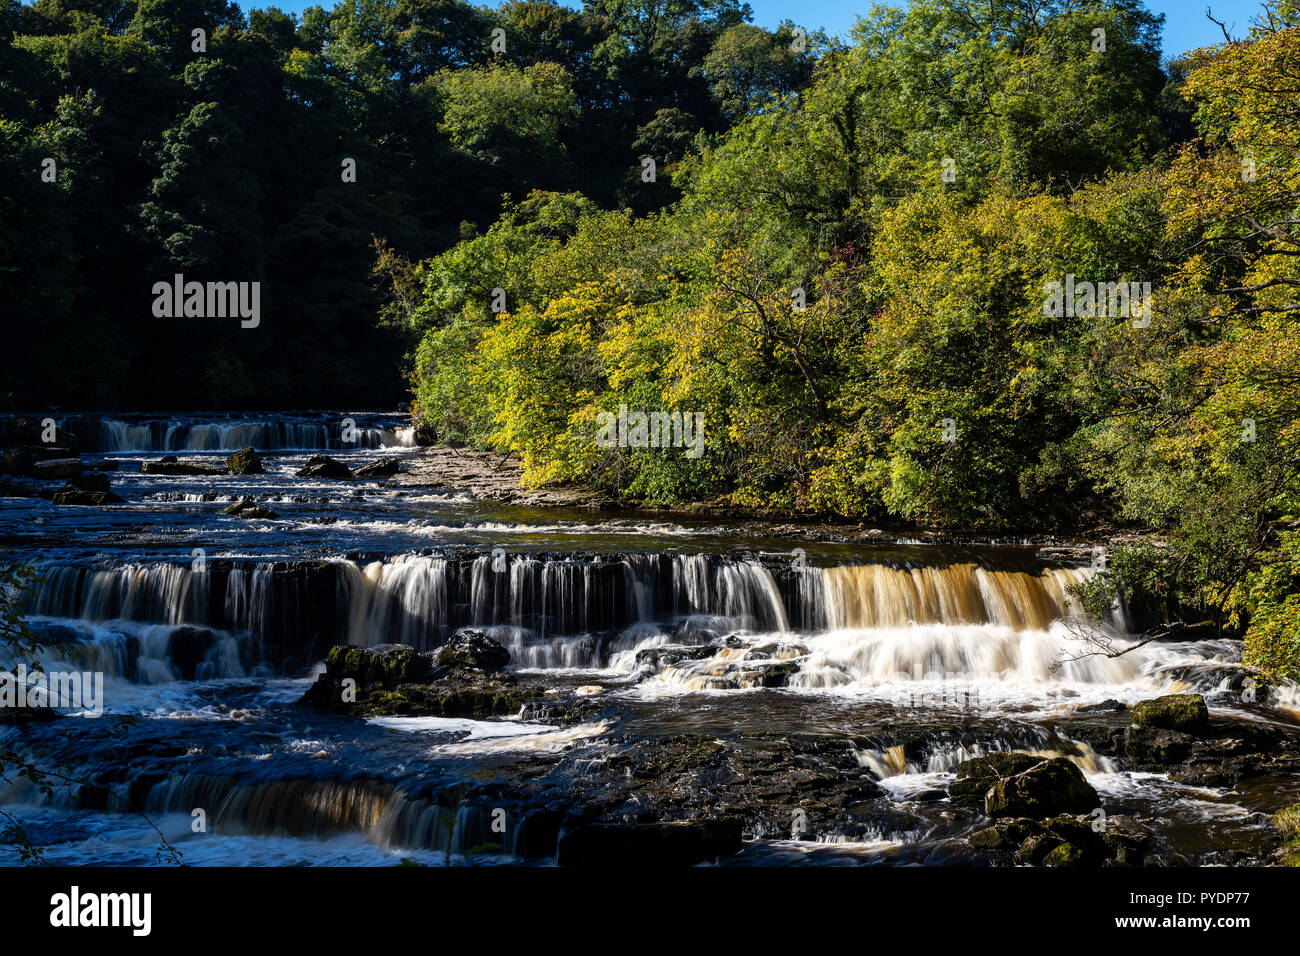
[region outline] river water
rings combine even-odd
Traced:
[[[355,467],[380,456],[418,456],[398,415],[312,412],[278,416],[140,416],[103,420],[88,466],[116,461],[111,487],[125,502],[103,508],[57,506],[41,498],[0,498],[0,541],[7,559],[33,565],[40,575],[26,606],[47,667],[104,674],[104,712],[66,711],[66,719],[6,728],[6,744],[64,768],[52,797],[18,781],[1,798],[52,863],[128,865],[159,863],[160,833],[190,864],[546,863],[555,847],[516,834],[493,853],[466,854],[487,841],[489,823],[475,807],[445,807],[430,796],[455,781],[518,783],[602,762],[617,742],[691,732],[735,740],[784,733],[816,736],[849,755],[883,790],[858,822],[809,835],[756,831],[732,863],[961,862],[963,829],[947,811],[941,789],[961,760],[996,750],[1063,753],[1081,767],[1110,810],[1160,820],[1170,851],[1189,863],[1259,862],[1268,838],[1267,814],[1300,797],[1300,780],[1266,778],[1232,789],[1181,785],[1163,774],[1134,772],[1078,743],[1063,751],[1057,727],[1086,705],[1189,690],[1207,694],[1215,719],[1293,726],[1300,711],[1294,688],[1285,688],[1267,705],[1244,704],[1232,689],[1241,648],[1232,640],[1162,641],[1113,659],[1081,655],[1069,586],[1087,578],[1089,568],[1041,560],[1035,547],[803,542],[739,522],[502,505],[446,489],[296,478],[308,456],[323,450]],[[329,646],[404,643],[429,650],[466,625],[482,628],[511,650],[512,669],[596,701],[591,720],[559,723],[536,719],[351,718],[300,706]],[[265,474],[178,476],[143,474],[139,465],[169,453],[215,462],[248,443],[264,454]],[[226,505],[248,495],[280,517],[251,520],[219,514]],[[1133,641],[1119,608],[1108,631],[1119,649]],[[358,429],[347,447],[335,435],[349,417]]]

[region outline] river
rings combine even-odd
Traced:
[[[1135,767],[1074,734],[1081,708],[1187,691],[1205,694],[1215,722],[1269,729],[1295,741],[1300,700],[1291,686],[1256,704],[1240,694],[1240,644],[1224,638],[1158,642],[1114,658],[1081,655],[1078,612],[1066,589],[1092,573],[1086,564],[1045,559],[1036,545],[800,540],[756,523],[502,503],[446,487],[296,477],[310,455],[323,451],[355,467],[388,455],[411,462],[421,455],[398,414],[306,412],[294,415],[105,417],[84,464],[106,470],[120,505],[63,507],[41,497],[0,497],[0,536],[7,559],[35,566],[39,576],[25,607],[46,667],[103,674],[104,712],[66,709],[60,719],[5,727],[5,744],[63,769],[52,797],[19,780],[0,799],[54,864],[143,865],[160,863],[160,833],[187,864],[550,863],[565,829],[566,794],[585,793],[631,749],[716,739],[744,757],[776,740],[806,772],[862,782],[852,800],[811,802],[813,820],[802,820],[797,792],[783,805],[765,791],[729,864],[972,862],[968,838],[981,822],[953,811],[944,791],[961,761],[999,750],[1061,755],[1079,767],[1109,813],[1133,816],[1159,831],[1152,859],[1200,864],[1265,862],[1273,834],[1267,815],[1300,798],[1295,775],[1260,773],[1233,785],[1206,785]],[[501,718],[351,717],[301,705],[330,645],[437,647],[462,627],[479,628],[510,650],[512,671],[588,702],[572,719],[548,720],[545,708]],[[164,475],[140,470],[168,453],[214,463],[250,443],[264,456],[264,474]],[[220,510],[249,496],[279,517],[243,519]],[[1106,628],[1119,649],[1134,641],[1120,608]],[[701,776],[685,804],[707,808],[720,799]],[[358,429],[346,447],[336,436],[344,418]],[[728,798],[744,812],[744,789]]]

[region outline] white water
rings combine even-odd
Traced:
[[[132,423],[114,419],[102,419],[100,423],[102,448],[111,452],[142,451],[185,451],[202,452],[235,451],[250,446],[262,451],[307,450],[324,450],[333,447],[351,447],[369,449],[414,447],[414,428],[357,427],[355,441],[343,446],[338,443],[341,427],[329,426],[322,422],[301,422],[276,420],[254,421],[187,422],[180,421]]]

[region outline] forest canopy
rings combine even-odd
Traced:
[[[743,112],[762,109],[769,86],[775,95],[806,82],[812,59],[786,53],[792,28],[770,32],[749,25],[750,8],[733,0],[598,0],[575,10],[555,3],[514,0],[494,8],[452,0],[348,0],[293,16],[273,7],[245,12],[223,0],[0,0],[0,293],[11,322],[0,403],[7,409],[394,407],[404,396],[400,359],[412,343],[376,321],[387,293],[371,274],[386,253],[417,261],[448,250],[464,235],[497,220],[503,195],[520,201],[534,190],[579,191],[603,207],[656,211],[675,197],[670,183],[640,191],[640,155],[679,160],[698,136],[721,133]],[[232,322],[158,320],[150,310],[152,287],[179,274],[195,281],[259,282],[264,320],[253,333]]]

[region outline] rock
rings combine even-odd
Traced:
[[[1059,838],[1049,833],[1043,832],[1029,837],[1022,843],[1017,853],[1021,861],[1034,865],[1040,865],[1049,853],[1063,843]]]
[[[111,491],[109,475],[102,473],[90,473],[71,479],[64,490],[78,490],[88,492],[100,492],[107,493]]]
[[[1057,846],[1045,855],[1042,861],[1042,865],[1050,867],[1058,867],[1073,868],[1085,865],[1086,855],[1083,850],[1069,843],[1065,843]]]
[[[997,827],[988,827],[988,828],[974,832],[968,838],[970,845],[982,849],[1006,849],[1014,846]]]
[[[783,687],[787,685],[791,676],[800,671],[800,661],[773,661],[771,662],[746,662],[738,669],[737,680],[739,686],[748,688],[763,687]]]
[[[509,652],[499,643],[478,630],[470,628],[462,628],[455,633],[447,644],[437,651],[437,664],[444,667],[459,668],[487,673],[503,670],[510,661]]]
[[[658,670],[678,663],[684,660],[697,660],[707,658],[717,654],[720,648],[715,645],[662,645],[638,650],[635,659],[639,668]]]
[[[590,699],[572,698],[564,700],[532,700],[525,703],[519,714],[519,719],[525,721],[534,721],[567,726],[591,720],[599,714],[601,707],[597,702]]]
[[[310,457],[304,467],[297,472],[297,477],[305,477],[339,479],[353,479],[353,473],[348,466],[326,455],[315,455]]]
[[[1052,758],[1043,761],[1013,776],[1002,777],[994,782],[985,795],[985,814],[990,817],[1026,817],[1038,819],[1065,813],[1086,813],[1101,804],[1096,792],[1073,763],[1062,758]]]
[[[742,826],[738,820],[721,819],[635,824],[600,823],[581,826],[565,834],[558,843],[558,863],[563,866],[589,867],[668,866],[679,867],[714,861],[737,852],[741,848]]]
[[[1135,763],[1165,765],[1181,763],[1191,752],[1195,739],[1189,734],[1147,727],[1131,726],[1125,731],[1124,746],[1126,756]]]
[[[539,686],[520,686],[513,676],[505,674],[493,675],[465,668],[440,666],[436,652],[419,653],[408,645],[383,645],[369,648],[331,648],[326,663],[326,670],[305,694],[302,702],[313,706],[365,716],[451,716],[480,718],[518,715],[526,703],[542,698],[543,692]]]
[[[1105,713],[1122,712],[1128,710],[1127,705],[1115,699],[1108,699],[1099,703],[1081,706],[1075,709],[1080,713]]]
[[[971,834],[968,840],[972,847],[995,853],[1014,853],[1022,863],[1057,867],[1100,866],[1114,857],[1114,851],[1093,828],[1093,817],[1062,815],[1043,822],[1025,818],[1002,818],[994,821],[993,825]]]
[[[355,478],[385,478],[397,474],[400,469],[400,459],[396,457],[384,457],[360,467],[354,473]]]
[[[1106,817],[1101,838],[1108,848],[1111,856],[1118,864],[1139,865],[1144,855],[1153,844],[1151,832],[1128,815],[1115,814]]]
[[[352,677],[360,685],[377,682],[386,684],[420,680],[428,676],[431,670],[428,658],[416,652],[412,646],[403,644],[385,644],[366,648],[350,647],[335,647],[331,649],[327,658],[327,673],[340,678]]]
[[[80,477],[83,473],[83,466],[80,458],[59,458],[34,462],[31,467],[32,473],[35,477],[43,479],[68,479]]]
[[[949,784],[948,790],[950,799],[983,804],[985,795],[993,784],[999,779],[1015,775],[1042,762],[1041,758],[1018,752],[997,752],[961,763],[956,770],[956,779]]]
[[[226,473],[225,469],[202,462],[191,460],[181,461],[175,456],[165,456],[157,461],[146,461],[141,466],[141,472],[147,474],[174,475],[220,475]]]
[[[278,512],[259,506],[253,498],[243,498],[222,509],[221,513],[247,519],[274,519],[279,518]]]
[[[1209,717],[1204,697],[1198,694],[1174,694],[1140,702],[1133,707],[1132,719],[1133,725],[1189,733],[1194,733],[1208,727]]]
[[[260,474],[264,471],[262,461],[253,447],[249,446],[233,454],[226,459],[226,467],[232,474]]]
[[[121,503],[123,499],[111,492],[91,491],[85,491],[68,486],[54,494],[51,500],[57,505],[103,506],[115,503]]]

